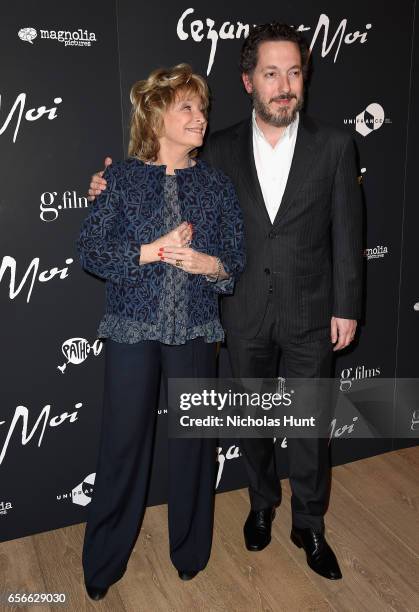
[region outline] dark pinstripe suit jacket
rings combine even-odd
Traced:
[[[269,296],[275,299],[282,331],[296,341],[307,341],[330,334],[330,316],[358,319],[361,313],[362,273],[362,200],[360,187],[358,183],[355,150],[352,138],[345,132],[323,124],[301,114],[294,154],[285,192],[275,220],[271,223],[265,205],[254,162],[251,119],[212,134],[208,140],[203,155],[212,165],[221,169],[233,180],[244,215],[247,262],[246,268],[236,285],[234,295],[222,298],[222,317],[225,329],[249,338],[256,336],[261,324]]]

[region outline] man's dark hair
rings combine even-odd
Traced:
[[[295,43],[299,47],[301,58],[302,71],[304,80],[306,80],[308,75],[310,52],[308,44],[304,37],[292,27],[287,24],[276,22],[258,25],[251,30],[242,47],[240,61],[240,69],[242,73],[251,74],[257,65],[259,45],[264,42],[279,41],[287,41]]]

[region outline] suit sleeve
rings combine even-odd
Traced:
[[[82,225],[80,234],[77,243],[77,249],[82,267],[97,276],[116,283],[127,282],[131,284],[137,284],[140,267],[139,263],[140,245],[133,243],[126,239],[120,211],[122,200],[122,195],[118,187],[117,177],[115,169],[111,166],[106,169],[104,177],[107,181],[107,188],[94,201]]]
[[[209,135],[202,150],[200,152],[199,157],[208,163],[208,164],[213,167],[217,167],[214,161],[214,157],[213,136]]]
[[[336,170],[332,195],[332,239],[333,261],[333,316],[341,318],[356,319],[361,318],[362,304],[362,268],[363,264],[362,251],[362,201],[361,188],[358,182],[357,175],[355,148],[352,139],[348,138],[344,145]]]
[[[217,255],[220,259],[227,274],[229,274],[229,278],[211,284],[215,292],[222,294],[233,294],[235,281],[244,269],[246,259],[245,255],[244,240],[244,228],[243,215],[240,207],[235,189],[230,179],[224,176],[224,180],[220,190],[221,213],[221,221],[219,231],[220,238],[219,245],[219,249]]]

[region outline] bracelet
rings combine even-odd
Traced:
[[[205,278],[208,282],[215,283],[219,280],[220,272],[221,274],[222,263],[220,258],[218,257],[216,257],[217,263],[217,269],[216,276],[211,276],[205,275]]]

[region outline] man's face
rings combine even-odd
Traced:
[[[256,114],[265,122],[276,127],[285,127],[295,120],[297,112],[303,107],[303,92],[304,88],[302,71],[300,50],[297,44],[289,41],[268,41],[260,44],[258,50],[258,62],[252,74],[243,74],[242,79],[247,92],[251,95]]]

